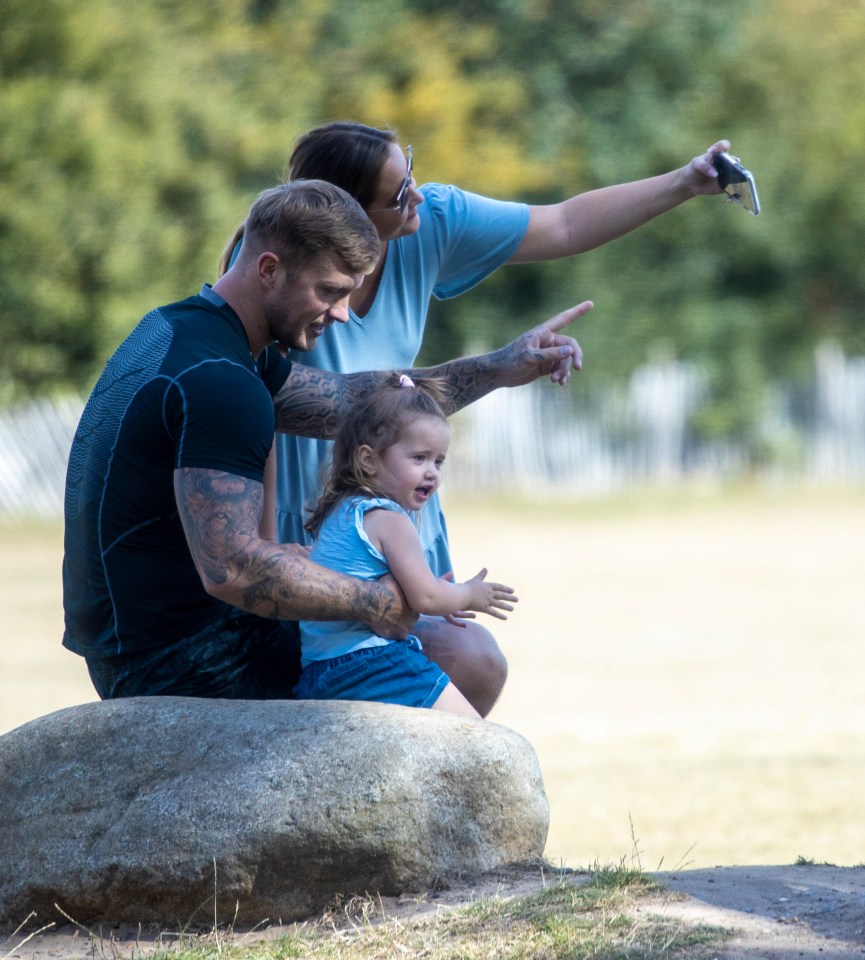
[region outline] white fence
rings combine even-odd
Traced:
[[[83,401],[75,396],[59,399],[38,401],[26,406],[0,412],[0,517],[32,516],[54,518],[62,516],[66,465],[73,435],[83,408]]]
[[[804,386],[766,383],[760,392],[760,408],[754,411],[756,428],[749,442],[702,440],[693,423],[707,402],[707,383],[695,366],[678,362],[656,363],[635,370],[626,389],[604,389],[577,403],[563,390],[541,383],[530,389],[501,390],[460,412],[447,471],[449,493],[474,492],[517,487],[531,494],[586,496],[643,486],[674,486],[699,480],[730,481],[747,476],[750,480],[858,483],[865,481],[865,358],[846,358],[836,346],[827,343],[816,352],[814,381]]]
[[[648,485],[673,486],[697,480],[731,480],[746,474],[753,479],[862,483],[865,479],[865,358],[846,358],[837,347],[827,343],[816,353],[814,381],[805,388],[779,384],[765,386],[755,418],[759,429],[749,445],[700,439],[692,423],[706,402],[706,384],[696,367],[680,362],[656,363],[636,370],[625,389],[603,389],[577,399],[570,391],[543,383],[520,389],[497,391],[455,417],[455,438],[447,469],[448,496],[517,487],[538,496],[551,493],[584,496]],[[69,447],[84,402],[78,398],[67,398],[0,412],[0,517],[36,516],[56,519],[62,515],[64,477]]]

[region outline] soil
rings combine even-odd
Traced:
[[[638,916],[661,915],[680,918],[687,925],[723,927],[732,933],[712,954],[720,960],[837,960],[865,957],[865,868],[798,864],[789,866],[732,866],[654,874],[663,889],[639,900],[634,910]],[[0,936],[0,959],[5,960],[75,960],[86,957],[103,957],[118,960],[146,957],[149,953],[170,949],[178,937],[162,932],[148,932],[137,927],[101,925],[98,930],[85,930],[69,924],[54,926],[23,941],[35,927],[33,922],[12,937]],[[527,867],[485,875],[472,881],[452,882],[421,897],[414,895],[379,899],[376,917],[409,920],[492,896],[508,897],[527,894],[562,878],[561,872]],[[229,939],[232,944],[251,944],[283,935],[286,928],[276,925],[248,931],[234,929]],[[588,874],[575,872],[563,876],[571,883],[588,882]]]

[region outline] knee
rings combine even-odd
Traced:
[[[503,689],[507,676],[507,662],[491,632],[475,621],[466,621],[465,626],[454,627],[439,619],[425,619],[419,626],[417,632],[421,639],[425,655],[441,667],[457,688],[482,717],[489,713]]]
[[[482,625],[475,623],[470,626],[473,651],[473,656],[477,667],[484,675],[489,677],[491,682],[497,684],[499,692],[503,686],[508,676],[508,667],[506,658],[492,633]]]

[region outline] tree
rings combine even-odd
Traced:
[[[763,0],[709,6],[697,0],[610,0],[517,2],[513,0],[256,0],[177,3],[155,0],[120,7],[111,0],[43,0],[38,10],[23,0],[1,0],[4,26],[0,41],[0,338],[0,402],[40,391],[88,387],[110,350],[149,307],[195,292],[201,281],[214,278],[220,247],[259,191],[281,180],[293,139],[314,123],[345,117],[395,127],[414,145],[420,179],[447,181],[490,195],[536,203],[556,202],[578,191],[669,170],[725,134],[756,175],[765,211],[757,220],[715,198],[701,198],[606,247],[573,260],[501,270],[467,295],[433,308],[423,360],[503,342],[526,324],[589,295],[598,305],[579,332],[594,383],[624,376],[657,350],[700,363],[711,374],[717,414],[706,429],[742,435],[753,421],[756,387],[765,377],[802,375],[820,338],[835,337],[851,352],[865,349],[865,330],[859,318],[865,284],[861,266],[865,197],[856,185],[862,152],[865,19],[861,0]]]

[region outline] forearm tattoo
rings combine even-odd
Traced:
[[[441,405],[448,417],[494,390],[497,385],[497,375],[503,363],[504,355],[502,350],[492,353],[453,360],[435,367],[414,370],[417,376],[443,378],[450,387],[450,397]]]
[[[381,372],[367,372],[352,374],[338,374],[296,364],[286,382],[274,399],[277,431],[317,438],[330,438],[334,436],[346,412],[356,402],[382,383],[385,375]],[[509,357],[503,349],[493,353],[451,361],[434,367],[404,372],[444,379],[450,390],[450,397],[443,403],[444,412],[449,416],[495,389],[498,375],[506,362],[516,362],[516,358]]]
[[[175,471],[175,489],[179,512],[193,559],[206,589],[235,606],[264,617],[282,619],[356,619],[368,622],[386,614],[390,606],[389,596],[379,585],[336,574],[311,562],[303,551],[295,545],[273,543],[258,536],[263,498],[263,484],[239,476],[213,470],[188,468]]]

